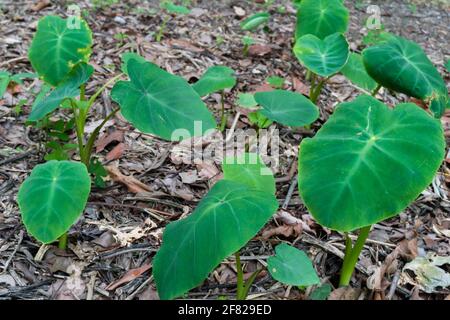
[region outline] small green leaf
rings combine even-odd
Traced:
[[[280,123],[287,126],[299,127],[311,124],[313,122],[319,117],[319,111],[316,105],[315,105],[307,98],[300,94],[283,90],[275,90],[273,91],[255,93],[255,99],[258,104],[262,106],[261,113],[269,119]]]
[[[345,33],[347,30],[349,18],[349,12],[342,2],[342,0],[303,0],[298,6],[296,32],[296,39],[309,34],[313,35],[321,39],[323,39],[328,36],[335,33]]]
[[[447,90],[445,82],[419,45],[406,39],[399,37],[390,37],[389,40],[383,42],[375,46],[367,48],[362,53],[365,66],[369,75],[384,87],[423,100],[431,98],[436,95],[447,96]]]
[[[57,16],[46,16],[39,20],[36,33],[32,41],[29,53],[29,59],[35,71],[42,77],[44,81],[54,86],[56,86],[65,79],[72,66],[80,62],[87,62],[91,53],[92,39],[92,33],[85,21],[75,16],[68,19],[63,19]]]
[[[166,10],[170,13],[177,14],[189,14],[190,12],[190,11],[187,7],[179,5],[175,5],[172,1],[165,1],[161,3],[161,8]]]
[[[285,81],[284,78],[276,76],[269,76],[271,77],[267,78],[267,83],[273,87],[273,88],[278,89],[282,89],[284,85]]]
[[[92,66],[85,63],[78,63],[69,73],[64,80],[53,90],[52,90],[48,96],[40,100],[33,105],[32,111],[29,116],[28,121],[38,121],[53,111],[56,110],[65,99],[77,97],[80,92],[79,87],[89,79],[94,70]]]
[[[24,181],[19,190],[18,197],[18,202],[24,223],[28,232],[41,242],[46,243],[50,243],[56,240],[63,234],[77,221],[84,209],[89,195],[91,182],[86,166],[78,162],[64,161],[53,161],[38,165],[32,170],[30,176]]]
[[[2,98],[6,91],[11,80],[10,75],[10,73],[6,71],[0,71],[0,99]]]
[[[206,131],[216,127],[215,120],[198,95],[186,81],[180,77],[171,74],[161,69],[153,63],[147,62],[141,63],[136,59],[129,59],[127,67],[130,81],[120,81],[116,83],[111,92],[111,98],[120,105],[122,115],[139,130],[145,133],[154,134],[166,140],[180,139],[179,135],[173,136],[174,131],[178,129],[186,129],[191,136],[202,134]],[[201,122],[201,130],[194,130],[195,121]]]
[[[268,258],[267,262],[268,266],[267,268],[274,279],[286,285],[305,286],[311,286],[320,283],[320,280],[308,256],[302,251],[285,243],[278,245],[275,249],[276,255]]]
[[[251,124],[256,126],[260,129],[264,129],[270,126],[273,122],[273,121],[269,119],[264,115],[262,114],[261,110],[257,110],[259,111],[252,112],[247,115],[248,119],[249,120]]]
[[[349,45],[343,34],[336,33],[326,37],[324,40],[322,40],[313,35],[306,35],[299,38],[296,43],[294,49],[294,53],[301,63],[313,72],[321,76],[326,77],[330,76],[340,71],[344,67],[347,62],[349,54]]]
[[[259,26],[267,22],[268,22],[269,18],[270,18],[270,14],[266,12],[260,12],[262,13],[257,13],[247,18],[243,21],[242,21],[240,25],[242,30],[248,31],[256,29]]]
[[[234,87],[236,84],[236,79],[234,75],[234,70],[228,67],[224,66],[211,66],[205,73],[196,83],[192,85],[193,89],[202,97],[215,92]]]
[[[225,179],[217,182],[199,204],[193,213],[186,218],[169,224],[164,230],[162,247],[153,259],[153,272],[160,299],[172,299],[180,296],[189,290],[199,285],[222,260],[241,249],[248,241],[256,235],[277,209],[278,204],[274,194],[262,191],[260,186],[256,189],[252,188],[247,184],[235,181],[235,176],[227,169],[232,180]],[[252,176],[254,172],[252,168],[250,171],[243,170],[241,178],[245,181],[251,180],[245,176],[249,172]]]
[[[332,287],[330,284],[326,283],[317,288],[313,291],[312,292],[309,297],[310,300],[327,300],[330,295],[332,291]]]
[[[243,108],[249,109],[253,108],[257,106],[257,102],[256,102],[253,94],[245,93],[239,93],[238,96],[238,100],[237,102],[238,106],[242,107]]]
[[[357,53],[350,53],[350,55],[346,65],[342,68],[341,73],[348,79],[356,85],[361,88],[367,90],[371,92],[377,87],[377,83],[367,72],[364,65],[363,60],[361,55]]]
[[[106,185],[104,179],[104,178],[108,176],[108,172],[107,171],[100,161],[96,158],[92,158],[90,162],[89,171],[94,177],[94,184],[98,187],[103,189]]]
[[[11,81],[21,85],[23,84],[23,80],[29,78],[27,79],[32,79],[37,77],[38,76],[34,73],[30,73],[26,72],[24,73],[19,73],[12,76],[11,77]]]
[[[326,123],[312,139],[308,138],[302,141],[299,154],[299,192],[308,210],[320,224],[334,230],[349,231],[374,224],[398,214],[408,206],[432,181],[444,157],[445,149],[445,141],[442,127],[439,120],[433,118],[417,105],[410,103],[399,104],[393,110],[374,98],[363,94],[352,102],[340,104]]]

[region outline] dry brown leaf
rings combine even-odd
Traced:
[[[294,236],[298,236],[302,231],[302,225],[300,224],[295,224],[293,225],[282,225],[274,228],[270,228],[264,231],[263,230],[262,237],[264,239],[268,239],[274,236],[279,235],[286,237]]]
[[[129,191],[134,193],[147,192],[151,192],[153,191],[151,187],[146,185],[135,178],[131,176],[126,176],[120,172],[120,170],[117,166],[109,165],[111,166],[106,166],[106,170],[107,170],[112,180],[123,184],[127,187]]]
[[[200,53],[204,51],[205,50],[194,45],[190,42],[185,40],[179,39],[169,39],[167,42],[170,46],[176,49],[180,49],[197,53]]]
[[[299,78],[295,77],[292,78],[293,84],[293,90],[304,95],[309,96],[310,87],[302,82]]]
[[[357,300],[361,293],[361,289],[354,288],[350,287],[341,287],[332,291],[329,296],[328,300]]]
[[[141,267],[129,270],[123,277],[116,281],[108,285],[105,289],[108,290],[115,290],[116,288],[137,278],[150,269],[152,265],[150,264],[146,264],[142,266]]]
[[[33,6],[31,8],[32,11],[37,12],[51,5],[51,2],[48,0],[40,0]]]
[[[257,44],[250,46],[248,51],[249,55],[254,56],[263,56],[268,54],[272,52],[272,47],[267,45]]]
[[[122,156],[126,149],[126,145],[124,143],[120,143],[114,147],[106,156],[106,159],[109,161],[117,160],[118,159]]]
[[[105,134],[100,137],[95,144],[96,148],[96,152],[98,153],[104,150],[110,143],[115,142],[123,142],[124,136],[124,132],[120,130],[116,130],[109,134]]]

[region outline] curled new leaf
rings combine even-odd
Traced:
[[[331,229],[342,231],[350,231],[376,223],[396,215],[406,208],[430,184],[444,157],[445,145],[443,130],[438,120],[433,118],[415,104],[400,104],[392,110],[374,98],[367,96],[360,96],[355,101],[340,104],[327,122],[312,139],[304,139],[301,144],[299,154],[299,192],[306,206],[318,222]]]
[[[91,53],[92,39],[92,33],[85,21],[75,16],[68,19],[63,19],[57,16],[46,16],[40,20],[37,27],[37,31],[33,39],[29,52],[29,59],[35,71],[42,77],[44,81],[56,87],[62,81],[63,81],[73,66],[79,62],[87,62]]]
[[[18,195],[18,202],[21,212],[23,221],[29,233],[43,243],[49,243],[54,241],[67,231],[76,221],[84,210],[89,195],[91,184],[90,177],[85,165],[81,163],[68,161],[57,161],[53,160],[46,163],[38,165],[32,170],[31,174],[23,183],[20,188]]]
[[[153,134],[167,140],[178,140],[181,135],[175,134],[176,130],[185,129],[191,136],[201,135],[207,130],[215,128],[216,124],[212,115],[208,110],[198,95],[184,79],[166,72],[151,62],[143,62],[137,59],[130,58],[127,64],[127,70],[130,81],[118,81],[113,88],[111,94],[112,99],[120,105],[123,116],[142,132]],[[198,131],[194,128],[196,120],[199,125]]]

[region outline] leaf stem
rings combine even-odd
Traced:
[[[86,100],[85,93],[86,88],[85,84],[82,84],[80,87],[80,99],[81,101],[85,101]]]
[[[157,35],[156,36],[156,41],[159,42],[161,41],[163,34],[165,30],[167,24],[170,18],[168,17],[170,16],[166,16],[163,20],[163,22],[159,30]]]
[[[237,275],[237,291],[236,300],[245,300],[245,296],[244,295],[245,291],[245,287],[243,279],[243,272],[240,257],[239,252],[238,252],[236,253],[235,254],[236,263]]]
[[[221,119],[220,126],[219,128],[221,132],[223,132],[226,126],[227,121],[227,117],[225,113],[225,93],[223,89],[221,92]]]
[[[81,123],[81,118],[78,114],[77,112],[77,108],[71,100],[72,110],[74,115],[76,130],[77,139],[78,143],[79,154],[81,161],[82,162],[87,166],[89,165],[84,162],[85,157],[84,150],[84,140],[83,142],[84,134],[84,123]]]
[[[369,226],[361,228],[359,235],[353,247],[352,248],[351,242],[347,234],[346,237],[346,251],[341,272],[339,286],[341,287],[349,285],[351,278],[360,254],[367,239],[371,228],[371,224]]]
[[[91,156],[93,147],[96,140],[100,132],[100,131],[107,122],[108,121],[121,109],[118,108],[114,110],[102,121],[100,125],[95,128],[88,140],[84,148],[84,155],[85,157],[82,162],[89,166]]]
[[[379,83],[372,93],[372,95],[374,98],[382,87],[381,83],[380,85]]]
[[[88,106],[87,110],[89,110],[97,98],[110,84],[114,82],[118,79],[123,75],[125,74],[121,73],[120,74],[112,78],[108,81],[99,89],[95,92],[93,96],[92,95],[88,102]]]
[[[59,238],[58,243],[58,248],[64,250],[68,249],[67,248],[68,238],[68,233],[66,232]]]

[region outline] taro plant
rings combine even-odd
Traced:
[[[223,165],[223,179],[216,183],[201,201],[193,213],[186,218],[171,223],[165,228],[161,247],[153,261],[153,273],[160,299],[172,299],[180,296],[201,284],[205,279],[218,265],[221,261],[235,253],[237,272],[237,299],[245,299],[252,283],[259,272],[259,269],[245,282],[238,252],[249,240],[253,238],[271,217],[278,208],[278,204],[275,194],[275,179],[269,170],[262,162],[257,154],[245,154],[225,159]]]
[[[300,194],[307,208],[320,224],[334,230],[345,232],[346,238],[345,256],[340,277],[340,286],[348,286],[359,256],[373,224],[397,215],[403,210],[430,184],[444,157],[445,141],[441,124],[424,110],[412,103],[402,103],[392,109],[371,96],[363,95],[353,101],[339,105],[329,119],[313,138],[303,139],[299,152],[298,182]],[[347,233],[359,229],[359,236],[353,245]]]
[[[225,111],[225,90],[233,88],[236,84],[236,78],[234,74],[234,70],[228,67],[224,66],[211,66],[196,83],[192,85],[193,89],[202,97],[206,96],[212,93],[220,92],[221,96],[221,106],[220,119],[219,130],[222,131],[226,128],[227,120],[228,116]]]
[[[242,41],[243,47],[243,54],[244,56],[248,56],[249,52],[249,49],[251,45],[255,44],[255,40],[252,37],[248,36],[244,36],[241,41]]]
[[[88,97],[86,90],[86,83],[95,69],[88,63],[92,43],[92,32],[83,20],[79,20],[80,29],[69,29],[66,20],[56,16],[48,16],[40,19],[29,53],[29,58],[34,69],[43,81],[51,87],[45,95],[40,95],[34,104],[28,120],[34,122],[41,121],[59,107],[70,116],[76,131],[79,162],[66,160],[62,161],[53,160],[35,167],[19,189],[18,202],[24,223],[30,234],[43,243],[50,243],[60,238],[60,247],[65,248],[67,241],[67,231],[83,212],[89,195],[91,183],[89,172],[104,175],[97,162],[92,160],[94,142],[106,122],[119,112],[138,129],[167,140],[179,140],[181,137],[171,134],[178,129],[185,129],[193,136],[215,127],[215,120],[198,95],[186,81],[161,69],[138,55],[129,53],[124,55],[122,70],[130,80],[117,82],[111,91],[112,99],[118,103],[120,107],[113,110],[88,137],[84,133],[85,125],[90,111],[97,97],[123,74],[114,77]],[[200,133],[194,129],[194,121],[202,122],[202,129]],[[58,130],[60,135],[64,135],[67,128],[60,123]]]
[[[159,30],[155,38],[157,42],[160,42],[164,34],[167,24],[169,21],[171,17],[171,15],[181,15],[181,14],[185,15],[190,13],[190,10],[186,7],[182,5],[177,5],[172,2],[173,1],[167,1],[165,0],[161,2],[160,6],[161,10],[162,10],[166,13]]]

